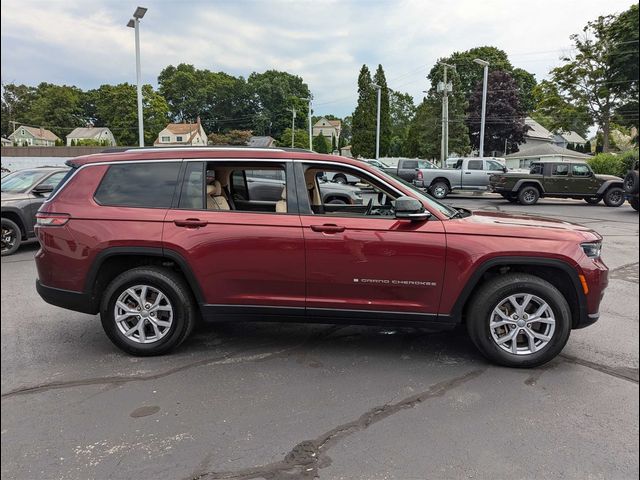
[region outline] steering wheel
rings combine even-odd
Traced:
[[[364,215],[366,216],[370,216],[373,210],[373,199],[370,199],[367,205],[367,210],[366,210]]]

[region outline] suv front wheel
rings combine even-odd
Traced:
[[[106,334],[116,346],[128,353],[140,356],[161,355],[180,345],[190,334],[195,323],[196,311],[190,289],[179,275],[168,269],[149,266],[131,269],[121,274],[110,283],[102,297],[101,310],[101,321]]]
[[[21,231],[19,226],[11,220],[7,218],[2,218],[1,221],[2,227],[1,250],[1,256],[6,256],[11,255],[16,252],[20,245],[21,241]]]
[[[568,340],[571,327],[571,316],[569,307],[564,297],[556,287],[541,278],[528,274],[505,274],[490,280],[478,290],[471,301],[467,310],[467,327],[470,337],[481,353],[494,362],[508,367],[536,367],[549,361],[559,354]]]
[[[620,207],[625,201],[624,194],[624,190],[620,187],[610,187],[606,192],[604,196],[604,200],[605,204],[609,207]]]

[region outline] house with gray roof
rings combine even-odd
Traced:
[[[57,141],[62,141],[59,137],[49,130],[39,127],[33,127],[22,125],[17,128],[8,138],[10,140],[16,145],[21,146],[55,146]]]
[[[268,148],[275,147],[275,143],[276,143],[275,139],[270,136],[251,136],[247,142],[247,146],[251,147],[262,148]]]
[[[567,148],[569,144],[584,146],[588,141],[585,139],[575,131],[563,132],[561,131],[554,136],[554,140],[555,144],[563,148]]]
[[[567,149],[550,142],[540,142],[536,143],[528,143],[519,145],[520,151],[509,154],[505,158],[507,169],[528,169],[532,162],[541,160],[560,161],[582,160],[585,161],[591,157],[590,155]]]
[[[530,117],[526,117],[525,122],[526,127],[527,125],[527,131],[524,135],[525,140],[525,144],[529,145],[538,144],[549,144],[554,142],[554,134],[548,130],[539,123],[534,120]]]
[[[96,143],[96,145],[111,146],[116,146],[116,141],[110,129],[106,127],[95,127],[91,124],[86,127],[80,127],[73,130],[66,138],[66,144],[67,146]]]

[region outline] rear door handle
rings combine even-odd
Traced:
[[[470,172],[465,172],[466,175],[470,175],[472,173]]]
[[[180,220],[174,220],[174,224],[179,227],[194,228],[199,228],[207,226],[207,222],[196,218],[186,218],[188,219]]]
[[[313,231],[317,232],[330,233],[339,233],[345,231],[345,227],[344,226],[340,226],[333,224],[325,224],[321,225],[311,225],[310,227]]]

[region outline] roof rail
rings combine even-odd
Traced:
[[[130,152],[139,151],[175,150],[205,151],[210,150],[234,150],[245,151],[243,150],[252,151],[284,151],[286,149],[270,147],[260,147],[238,146],[231,145],[227,146],[204,146],[200,147],[194,146],[165,146],[161,147],[157,146],[151,147],[125,147],[122,149],[109,149],[104,151],[103,153],[122,151]],[[302,151],[308,152],[308,150],[299,150]]]

